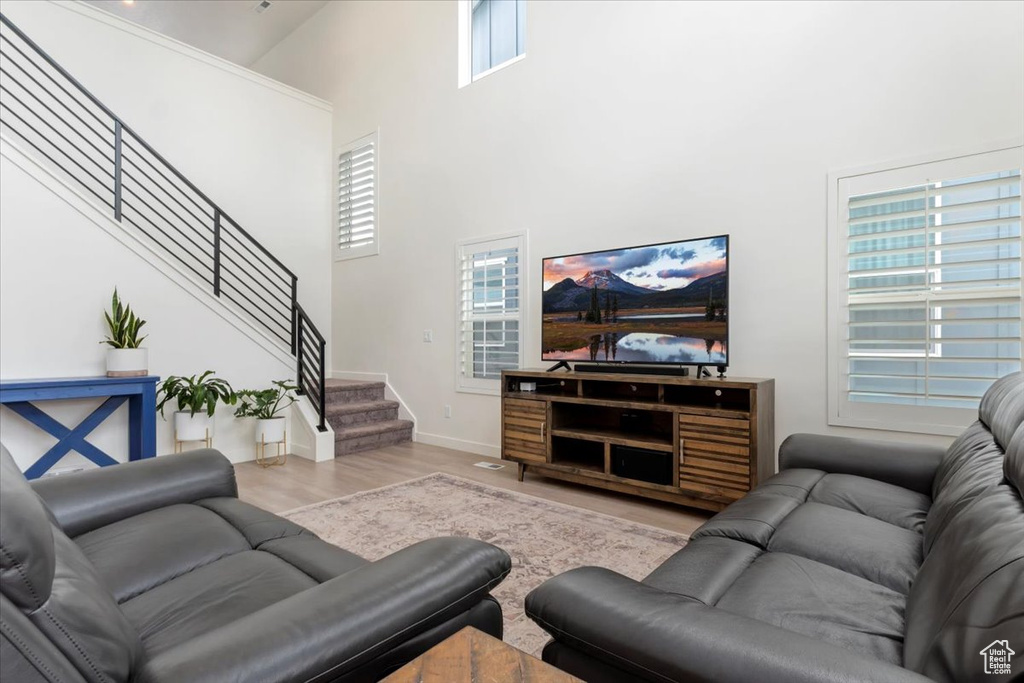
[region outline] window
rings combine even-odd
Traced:
[[[379,254],[379,239],[377,214],[378,196],[378,136],[376,132],[342,148],[337,155],[338,173],[337,240],[336,260]]]
[[[458,390],[496,394],[500,391],[500,371],[521,367],[523,306],[520,285],[525,275],[525,233],[492,238],[459,242],[456,248],[458,295],[457,330],[457,386]]]
[[[954,435],[976,418],[979,399],[995,379],[1021,368],[1021,147],[929,163],[830,177],[830,348],[834,351],[830,369],[830,424]]]
[[[525,0],[461,0],[459,7],[460,17],[460,72],[459,83],[461,87],[517,60],[525,54]]]

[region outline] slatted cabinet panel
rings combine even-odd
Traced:
[[[731,418],[679,414],[679,488],[712,495],[724,501],[736,500],[750,489],[750,425],[749,414],[743,413]]]
[[[503,453],[508,457],[537,462],[545,462],[547,450],[547,403],[539,400],[507,399],[503,402]]]

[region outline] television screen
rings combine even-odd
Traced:
[[[549,258],[543,260],[542,333],[543,360],[560,361],[728,365],[728,235]]]

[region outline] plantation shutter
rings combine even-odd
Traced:
[[[459,383],[462,388],[494,388],[502,370],[518,368],[520,361],[521,327],[520,286],[521,236],[460,245],[458,252],[459,272]]]
[[[959,176],[848,196],[845,214],[845,364],[847,384],[843,389],[848,402],[977,410],[980,397],[995,379],[1021,368],[1021,168]]]
[[[337,232],[339,256],[343,257],[377,253],[377,135],[373,134],[355,142],[338,155],[338,221]]]

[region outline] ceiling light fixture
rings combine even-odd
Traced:
[[[135,4],[135,0],[122,0],[123,4],[129,6],[131,6]]]

